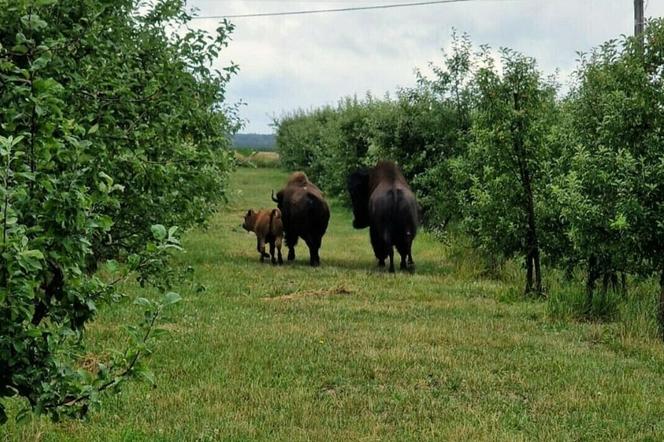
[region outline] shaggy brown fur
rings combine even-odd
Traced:
[[[289,249],[288,260],[295,260],[295,246],[299,238],[303,239],[309,248],[310,256],[310,265],[315,266],[320,265],[319,250],[328,225],[330,214],[329,208],[320,189],[308,179],[304,172],[294,172],[290,176],[285,187],[272,197],[282,211],[286,244]]]
[[[381,161],[371,169],[360,170],[350,175],[347,183],[352,202],[354,215],[353,226],[358,229],[369,227],[372,247],[381,267],[385,265],[385,259],[390,258],[389,271],[394,273],[394,246],[401,256],[401,269],[414,269],[414,264],[411,251],[412,243],[416,234],[419,221],[419,207],[415,197],[406,180],[395,163],[388,161]]]
[[[257,249],[260,255],[261,263],[266,258],[271,258],[272,264],[282,264],[283,262],[281,251],[283,236],[283,225],[280,209],[264,209],[257,212],[250,208],[244,218],[243,228],[248,231],[252,231],[256,234],[257,240]],[[265,253],[265,246],[267,242],[270,247],[270,254]],[[275,259],[275,249],[276,248],[277,256]]]

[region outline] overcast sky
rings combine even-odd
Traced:
[[[475,45],[488,44],[494,48],[509,47],[536,58],[541,70],[548,74],[558,69],[563,83],[576,65],[577,51],[586,51],[608,39],[633,32],[633,0],[478,0],[466,2],[377,10],[304,15],[232,19],[236,27],[229,48],[220,55],[219,68],[232,61],[240,66],[240,72],[230,83],[227,98],[229,102],[242,102],[241,115],[247,122],[242,132],[270,133],[272,117],[297,108],[307,108],[336,103],[339,97],[356,94],[362,97],[368,90],[379,97],[400,87],[414,85],[414,68],[425,69],[429,61],[441,61],[441,49],[449,47],[452,28],[469,33]],[[189,5],[198,8],[200,16],[288,11],[413,2],[418,0],[338,0],[334,1],[228,0],[189,0]],[[664,17],[664,0],[647,0],[646,17]],[[218,19],[195,20],[194,25],[214,31]]]

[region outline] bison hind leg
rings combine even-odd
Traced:
[[[397,244],[397,249],[401,257],[401,261],[400,266],[401,270],[414,270],[414,262],[412,256],[412,240],[408,235],[405,240]]]
[[[391,273],[395,273],[394,260],[394,251],[392,247],[391,246],[388,253],[389,255],[389,262],[390,260],[389,271]]]
[[[275,255],[275,241],[273,240],[271,240],[269,244],[270,248],[270,252],[271,262],[274,266],[277,262]]]
[[[282,250],[281,252],[282,246],[282,239],[281,237],[277,237],[275,241],[275,243],[277,251],[277,261],[279,265],[283,265]]]
[[[312,267],[316,267],[320,265],[320,260],[319,251],[321,244],[321,239],[314,236],[311,236],[305,240],[309,249],[310,255],[310,264]]]
[[[415,269],[415,264],[412,259],[412,257],[409,253],[408,255],[401,255],[401,259],[400,268],[402,270],[413,272]]]
[[[405,251],[399,250],[399,253],[401,257],[400,268],[402,270],[414,270],[414,262],[410,250]]]
[[[260,255],[260,262],[264,262],[264,258],[268,258],[271,256],[265,252],[265,239],[263,238],[258,238],[257,241],[257,250]]]
[[[388,249],[387,245],[380,235],[378,229],[371,225],[370,230],[370,239],[373,250],[375,256],[378,260],[378,266],[381,268],[385,267],[385,261],[388,256]]]
[[[295,247],[299,239],[297,235],[291,232],[286,231],[284,238],[286,245],[289,249],[287,259],[288,261],[292,261],[296,259],[295,252]]]

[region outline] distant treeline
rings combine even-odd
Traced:
[[[664,20],[650,20],[643,40],[632,38],[612,40],[580,58],[571,90],[564,97],[555,78],[541,74],[534,59],[505,48],[496,53],[486,46],[475,48],[466,36],[455,36],[452,49],[429,78],[419,74],[416,87],[400,90],[395,97],[342,100],[338,106],[290,113],[277,122],[277,144],[283,166],[305,170],[328,194],[347,199],[346,176],[355,169],[374,164],[378,158],[397,160],[418,195],[428,225],[441,231],[452,226],[468,238],[487,263],[501,263],[514,257],[523,263],[526,293],[546,295],[541,268],[561,270],[570,280],[577,274],[585,275],[586,313],[595,311],[593,294],[600,292],[603,299],[609,290],[627,299],[627,282],[656,275],[662,295],[629,301],[649,306],[648,320],[655,322],[658,303],[659,319],[664,333],[664,91]]]
[[[240,134],[235,134],[232,139],[233,148],[245,148],[262,151],[275,150],[276,146],[276,136],[273,134],[242,133]]]

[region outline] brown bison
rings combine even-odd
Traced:
[[[303,238],[309,249],[311,266],[320,266],[319,250],[322,242],[322,238],[326,231],[330,216],[329,208],[319,188],[308,180],[307,176],[302,172],[294,172],[289,178],[285,187],[277,193],[276,198],[273,191],[272,199],[277,203],[282,215],[286,244],[289,249],[287,260],[291,261],[295,259],[295,253],[294,248],[299,238]]]
[[[369,226],[371,243],[380,267],[384,267],[386,257],[390,259],[389,271],[394,273],[394,266],[393,259],[395,246],[401,257],[401,262],[400,266],[401,270],[414,268],[411,247],[416,234],[419,218],[419,207],[415,197],[404,177],[395,163],[388,161],[380,161],[375,167],[354,172],[348,178],[347,183],[352,202],[354,218],[353,225],[357,230]]]
[[[257,249],[260,255],[261,263],[266,258],[271,258],[272,264],[283,264],[281,249],[283,236],[283,226],[281,213],[279,209],[254,211],[253,209],[249,209],[245,215],[244,219],[243,228],[248,231],[252,231],[256,234],[257,240]],[[265,246],[267,242],[270,247],[270,254],[265,253]],[[277,258],[275,258],[275,247],[277,252]]]

